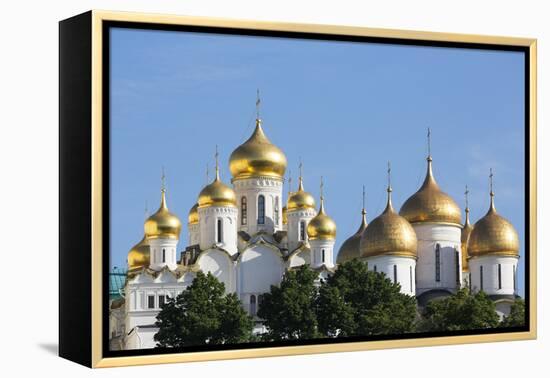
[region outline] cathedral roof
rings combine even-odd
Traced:
[[[145,221],[144,227],[146,239],[166,238],[178,239],[180,234],[182,225],[178,217],[170,212],[166,204],[166,191],[164,186],[161,191],[161,203],[159,209]]]

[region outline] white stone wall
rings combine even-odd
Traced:
[[[232,293],[236,291],[235,276],[236,274],[235,269],[235,265],[228,254],[218,249],[210,249],[202,252],[199,256],[196,263],[205,274],[210,273],[225,285],[226,293]]]
[[[237,253],[237,208],[230,206],[209,206],[211,207],[200,208],[198,209],[199,215],[200,233],[200,249],[205,250],[217,246],[226,250],[232,255]],[[217,236],[218,220],[222,220],[222,242],[218,244]]]
[[[285,270],[285,264],[279,251],[272,247],[264,244],[257,244],[243,251],[239,258],[237,265],[237,294],[244,304],[245,308],[249,305],[249,299],[252,294],[256,296],[270,291],[271,285],[279,285]]]
[[[316,216],[317,212],[313,209],[301,209],[297,210],[287,211],[288,222],[287,229],[287,234],[288,248],[290,252],[297,248],[300,243],[308,240],[307,230],[307,226],[312,218]],[[305,220],[304,239],[305,240],[301,240],[300,235],[300,222]]]
[[[416,285],[416,261],[414,258],[402,256],[384,255],[365,258],[363,261],[368,264],[368,269],[372,271],[382,272],[391,280],[400,284],[402,293],[413,296],[415,295],[417,290]],[[396,277],[394,277],[394,270],[395,268]]]
[[[461,236],[461,230],[460,226],[435,224],[423,224],[418,223],[412,225],[416,233],[418,242],[418,259],[416,263],[416,296],[433,289],[440,289],[452,292],[456,291],[462,284]],[[439,281],[436,277],[436,248],[439,243]],[[457,270],[460,283],[457,286]],[[454,253],[458,250],[458,258]]]
[[[154,327],[147,327],[145,328],[139,327],[132,330],[126,339],[126,349],[151,349],[156,347],[156,341],[154,341],[154,335],[158,332],[158,328]]]
[[[283,198],[282,193],[282,179],[263,177],[256,178],[239,179],[233,181],[234,189],[236,194],[238,211],[238,221],[239,219],[238,229],[246,232],[252,236],[259,231],[265,231],[269,233],[273,233],[280,230],[283,230],[282,219]],[[260,195],[264,195],[265,199],[265,220],[264,224],[258,224],[258,199]],[[247,203],[247,218],[245,225],[242,221],[242,210],[241,205],[242,197],[246,197]],[[275,214],[275,205],[278,202],[278,218]]]
[[[189,246],[194,245],[196,245],[200,243],[200,226],[199,222],[194,224],[188,224],[188,244]]]
[[[299,266],[304,265],[310,265],[311,263],[311,250],[309,249],[303,249],[298,252],[292,255],[290,258],[288,262],[288,267],[290,268]]]
[[[177,249],[178,239],[161,238],[156,239],[152,239],[148,241],[150,246],[150,268],[154,270],[158,271],[162,269],[166,266],[171,270],[175,270],[177,266]],[[162,259],[164,254],[164,260]]]
[[[510,256],[487,255],[479,257],[470,257],[469,264],[471,275],[471,288],[475,291],[482,290],[489,295],[515,295],[517,288],[517,270],[518,258]],[[481,267],[483,267],[483,286],[481,283]],[[501,272],[501,281],[499,287],[499,264]]]
[[[324,265],[331,268],[334,267],[333,249],[335,241],[333,240],[317,239],[319,240],[312,240],[309,242],[311,249],[311,266],[314,268]],[[324,260],[323,257],[323,250],[324,252]]]

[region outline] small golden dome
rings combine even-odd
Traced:
[[[333,219],[326,214],[324,208],[324,200],[321,195],[321,201],[320,208],[318,213],[315,217],[311,219],[307,227],[308,240],[316,240],[320,239],[325,240],[334,240],[336,237],[336,225]]]
[[[362,212],[362,218],[360,226],[356,233],[354,234],[345,241],[340,248],[337,257],[337,265],[353,259],[360,257],[360,243],[362,235],[366,228],[367,228],[366,213],[365,209],[363,207]]]
[[[469,215],[469,209],[467,206],[465,212],[466,213],[464,225],[461,232],[461,241],[462,263],[462,271],[466,272],[469,271],[468,260],[469,255],[468,254],[468,241],[471,233],[474,227],[470,224]]]
[[[388,187],[388,194],[387,205],[383,213],[373,220],[367,227],[363,233],[361,238],[360,247],[361,257],[367,258],[382,255],[396,255],[417,258],[417,239],[415,231],[409,222],[403,217],[396,213],[392,205],[391,198],[391,187]]]
[[[476,222],[470,234],[468,241],[468,246],[467,250],[470,258],[477,256],[491,255],[514,256],[519,256],[519,240],[517,232],[511,223],[503,217],[497,214],[494,204],[494,194],[491,190],[491,198],[490,207],[486,215]]]
[[[190,225],[194,224],[198,224],[199,222],[198,207],[198,203],[195,203],[191,209],[190,210],[188,216],[188,224]]]
[[[287,165],[287,159],[283,152],[276,146],[271,143],[264,133],[261,124],[261,119],[256,119],[256,127],[251,137],[231,153],[229,166],[233,179],[241,179],[262,176],[272,177],[282,179],[284,175]]]
[[[440,189],[433,176],[432,169],[432,158],[428,157],[428,165],[426,177],[420,189],[408,199],[402,206],[399,214],[403,217],[410,223],[436,223],[451,224],[461,226],[461,212],[459,207],[454,200]]]
[[[287,208],[285,205],[282,209],[282,221],[283,225],[289,224],[288,223],[288,219]]]
[[[165,238],[178,239],[181,231],[181,223],[178,217],[171,213],[166,206],[165,189],[163,188],[161,192],[161,204],[158,210],[146,220],[144,225],[145,235],[147,239]]]
[[[313,196],[309,193],[304,190],[302,177],[300,176],[299,180],[299,184],[298,191],[292,193],[289,197],[287,204],[287,211],[291,211],[303,209],[315,209],[315,200]]]
[[[234,190],[225,184],[220,180],[218,167],[216,165],[216,176],[213,182],[204,187],[201,191],[199,195],[197,203],[199,208],[214,206],[223,206],[236,207],[236,196]]]
[[[150,249],[145,236],[144,236],[140,242],[133,247],[129,252],[127,257],[128,269],[129,271],[143,268],[144,267],[148,267],[150,263]]]

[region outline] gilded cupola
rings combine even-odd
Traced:
[[[470,234],[468,242],[468,254],[470,258],[478,256],[491,255],[512,256],[516,257],[519,256],[519,240],[517,232],[511,223],[497,213],[494,202],[494,194],[492,186],[492,179],[493,175],[491,171],[490,178],[491,183],[490,198],[490,206],[487,214],[476,222]]]
[[[166,204],[166,191],[164,183],[161,192],[161,203],[159,209],[145,221],[144,227],[146,239],[168,238],[173,239],[179,239],[182,225],[178,217],[170,212]]]
[[[220,178],[219,171],[218,157],[217,146],[216,148],[216,172],[214,181],[203,188],[199,194],[198,201],[198,208],[203,208],[213,206],[223,206],[236,207],[236,196],[233,189],[222,182]]]
[[[427,170],[425,179],[419,190],[404,202],[399,214],[412,224],[417,223],[429,223],[450,224],[462,227],[461,218],[461,210],[454,200],[447,194],[441,190],[434,177],[432,167],[432,159],[431,154],[428,154],[427,161]]]
[[[268,139],[264,132],[258,110],[255,129],[251,137],[234,150],[230,157],[229,164],[230,171],[234,180],[255,177],[266,177],[283,179],[287,165],[287,159],[283,152]],[[257,106],[259,106],[260,101],[258,97]]]
[[[315,209],[315,200],[313,196],[309,193],[304,190],[302,172],[302,165],[300,162],[300,172],[298,190],[289,195],[287,203],[287,211],[291,211],[305,209]]]
[[[468,197],[469,191],[467,185],[466,187],[465,196],[466,200],[465,217],[465,222],[462,228],[461,235],[461,242],[462,264],[462,270],[465,272],[469,271],[468,260],[468,241],[471,233],[473,229],[473,227],[470,223],[469,215],[470,211],[468,203]]]
[[[395,255],[417,258],[417,239],[416,234],[410,223],[396,212],[393,207],[391,199],[392,188],[389,179],[390,169],[388,168],[387,204],[385,210],[376,218],[369,223],[362,235],[360,245],[360,249],[361,257],[365,258],[383,255]]]
[[[336,230],[337,232],[336,224],[332,218],[326,214],[324,207],[323,184],[321,181],[320,207],[316,216],[311,219],[307,227],[307,234],[309,240],[334,240],[336,237]]]
[[[364,201],[364,187],[363,190],[363,207],[361,211],[361,222],[359,227],[357,231],[342,244],[338,253],[337,258],[337,263],[340,264],[353,259],[360,257],[360,244],[363,233],[367,227],[366,213]]]
[[[128,271],[131,271],[139,269],[148,267],[150,263],[150,249],[145,236],[144,236],[139,243],[132,247],[127,256]]]
[[[283,225],[289,224],[288,223],[288,219],[287,208],[285,205],[282,209],[282,221]]]
[[[195,203],[189,211],[188,216],[188,224],[190,225],[199,223],[198,204],[199,203]]]

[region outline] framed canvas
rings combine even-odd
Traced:
[[[60,262],[59,355],[88,367],[101,367],[531,339],[536,337],[536,40],[530,39],[322,25],[277,23],[163,15],[91,11],[60,22]]]

